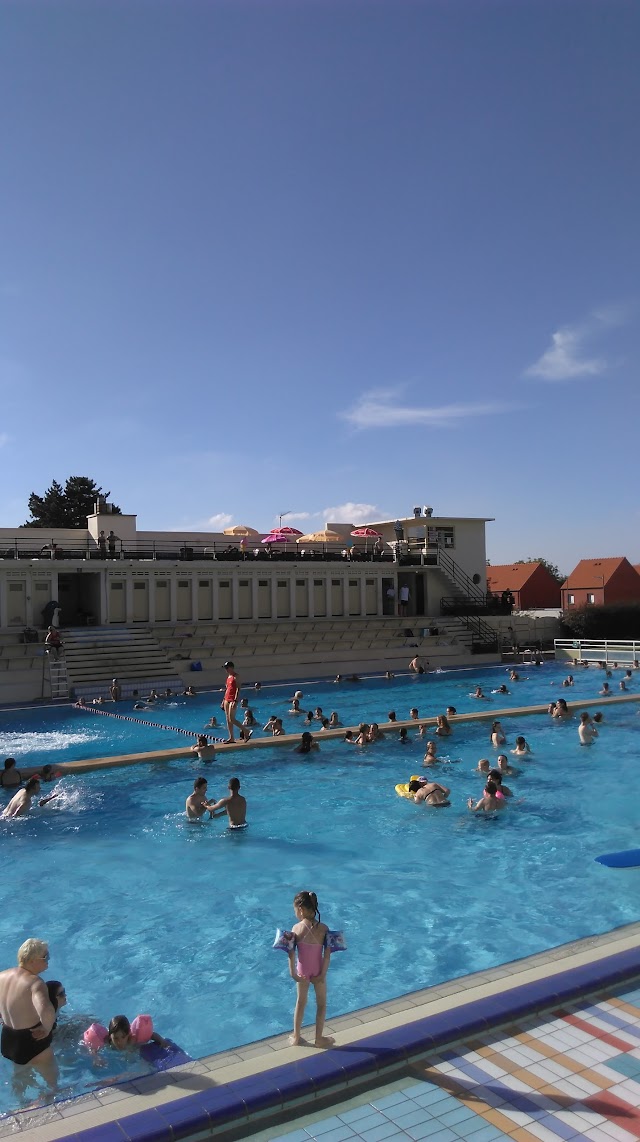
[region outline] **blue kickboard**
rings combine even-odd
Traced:
[[[632,849],[614,853],[604,854],[595,858],[596,861],[608,867],[617,868],[631,868],[640,866],[640,849]]]
[[[140,1052],[141,1057],[148,1063],[152,1065],[155,1070],[160,1071],[169,1069],[194,1060],[172,1041],[168,1040],[168,1045],[165,1049],[156,1043],[150,1042],[141,1047]]]

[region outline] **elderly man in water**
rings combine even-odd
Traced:
[[[51,1046],[52,1032],[56,1017],[56,1011],[50,1000],[46,985],[39,975],[48,967],[49,951],[46,942],[36,938],[29,938],[20,947],[17,954],[18,966],[0,972],[0,1016],[3,1025],[0,1041],[0,1054],[16,1065],[19,1074],[26,1074],[26,1067],[38,1069],[51,1088],[55,1087],[57,1076],[57,1067]]]

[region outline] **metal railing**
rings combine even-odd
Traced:
[[[347,562],[392,562],[393,555],[390,549],[378,554],[371,548],[348,548],[340,543],[310,543],[302,547],[294,542],[269,545],[241,545],[213,539],[205,543],[196,544],[182,540],[138,540],[128,543],[118,540],[115,550],[103,552],[93,541],[69,539],[62,543],[48,539],[44,533],[42,546],[35,545],[33,539],[25,540],[17,539],[0,543],[0,559],[109,561],[120,560],[209,561],[213,560],[234,561],[298,561],[310,559]]]
[[[442,614],[448,614],[454,616],[469,614],[486,615],[510,615],[513,607],[507,603],[503,603],[500,598],[487,594],[478,598],[472,597],[450,596],[441,598],[440,602]]]
[[[630,666],[640,662],[640,641],[632,640],[601,640],[579,639],[554,639],[554,647],[557,657],[568,659],[593,662],[603,662],[609,665],[616,662],[621,665]]]

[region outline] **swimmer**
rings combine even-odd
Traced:
[[[519,674],[514,670],[516,669],[512,669],[510,672],[509,676],[511,681],[516,682],[520,680]]]
[[[289,1040],[292,1046],[300,1045],[303,1041],[301,1036],[302,1024],[310,983],[314,986],[316,1002],[315,1047],[330,1048],[334,1042],[333,1038],[324,1035],[324,1025],[326,1013],[326,976],[329,968],[331,952],[325,943],[328,930],[327,925],[321,923],[317,897],[314,892],[302,891],[294,897],[293,905],[297,922],[291,930],[295,939],[295,951],[289,952],[289,966],[290,976],[297,984],[297,995],[294,1013],[293,1032]]]
[[[521,756],[531,755],[532,751],[524,736],[518,736],[516,739],[516,747],[510,751],[512,755]]]
[[[170,687],[165,688],[164,697],[166,699],[170,698],[174,696],[174,693]]]
[[[496,748],[498,748],[506,742],[506,737],[502,728],[500,721],[494,721],[491,728],[490,737],[491,744]]]
[[[423,766],[428,766],[432,765],[440,759],[437,756],[437,743],[434,741],[428,741],[423,761]]]
[[[494,768],[490,770],[489,776],[489,780],[493,782],[497,787],[498,792],[497,792],[496,796],[510,797],[513,795],[511,790],[508,786],[504,785],[502,780],[503,776],[502,771]]]
[[[355,743],[356,745],[363,746],[367,744],[369,739],[368,737],[369,733],[369,724],[365,723],[361,723],[359,726],[358,732]]]
[[[447,706],[446,711],[446,715],[448,719],[452,717],[456,716],[457,712],[456,708],[453,706]]]
[[[452,731],[448,719],[445,715],[437,715],[437,723],[435,731],[437,736],[449,736]]]
[[[598,725],[602,724],[604,720],[604,716],[603,716],[602,712],[596,712],[593,716],[593,722]]]
[[[552,716],[556,718],[560,718],[571,717],[571,713],[564,699],[561,698],[556,701]]]
[[[211,818],[214,806],[206,800],[207,790],[207,779],[201,776],[195,779],[193,791],[186,800],[185,807],[186,815],[189,820],[198,820],[204,816],[205,812],[209,811]]]
[[[482,700],[490,700],[484,694],[480,685],[477,685],[475,689],[474,693],[469,695],[471,697]]]
[[[182,696],[189,697],[196,697],[196,691],[192,685],[188,685],[184,691],[182,692]]]
[[[626,684],[624,679],[621,679],[619,683],[619,688],[622,692],[627,690]]]
[[[488,758],[483,758],[478,761],[476,771],[486,774],[489,774],[491,766]]]
[[[516,768],[509,765],[507,755],[503,754],[499,754],[497,760],[497,767],[502,775],[515,776],[519,772]]]
[[[388,722],[393,723],[395,723],[397,719],[395,711],[390,711],[388,714]]]
[[[510,692],[504,683],[500,687],[491,691],[494,694],[509,694]]]
[[[409,664],[409,671],[413,673],[417,673],[421,674],[424,673],[424,669],[421,663],[420,656],[416,655]]]
[[[0,786],[9,789],[16,789],[22,785],[22,777],[21,772],[17,769],[15,760],[12,756],[5,760],[3,769],[0,775]]]
[[[207,736],[203,734],[199,734],[196,743],[190,747],[191,752],[196,755],[200,761],[210,761],[215,759],[215,747],[213,743],[209,743]]]
[[[143,1044],[134,1035],[128,1019],[123,1014],[111,1018],[108,1029],[108,1043],[115,1049],[120,1051],[129,1049]],[[163,1048],[169,1047],[168,1041],[155,1032],[151,1032],[150,1037],[144,1041],[155,1043]]]
[[[489,812],[504,809],[506,805],[506,798],[497,796],[498,788],[492,780],[488,781],[482,796],[475,804],[473,798],[469,797],[467,803],[468,809],[474,812]]]
[[[584,746],[590,746],[598,735],[598,731],[591,718],[588,712],[582,712],[580,716],[580,723],[578,729],[580,744]]]
[[[408,732],[406,728],[402,727],[399,731],[399,737],[398,739],[400,743],[404,745],[409,744]]]
[[[57,1011],[50,1001],[45,984],[39,974],[48,968],[49,950],[45,941],[31,937],[21,945],[17,954],[18,966],[0,972],[0,1016],[2,1023],[0,1050],[3,1056],[20,1068],[16,1075],[23,1073],[27,1064],[40,1072],[52,1090],[56,1087],[58,1072],[51,1045],[53,1028]]]
[[[24,787],[15,794],[6,807],[1,815],[2,819],[12,819],[20,816],[24,816],[29,812],[33,798],[38,796],[41,791],[41,785],[39,775],[34,775],[28,779]],[[60,794],[53,793],[48,796],[39,800],[38,804],[41,808]]]
[[[355,745],[355,741],[353,731],[347,730],[345,733],[343,740],[343,743]]]
[[[602,687],[598,693],[602,696],[611,696],[611,691],[609,685],[609,683],[605,681]]]
[[[152,688],[149,694],[145,700],[148,703],[154,703],[158,701],[159,697],[156,690]]]
[[[247,706],[244,710],[244,713],[242,725],[244,729],[255,727],[257,724],[256,719],[251,709]]]
[[[86,708],[87,703],[84,697],[80,696],[73,705],[77,708]]]
[[[311,733],[306,730],[301,737],[300,744],[295,748],[293,752],[299,754],[307,754],[320,749],[319,744],[314,739]],[[350,734],[352,731],[346,731]],[[347,740],[346,735],[345,736],[345,740]]]
[[[314,712],[314,719],[317,720],[321,721],[324,715],[323,716],[323,711],[321,707],[316,707],[315,711]]]
[[[409,714],[410,719],[416,721],[417,721],[419,717],[418,710],[417,708],[411,708]]]
[[[332,711],[329,720],[329,728],[339,728],[341,725],[337,711]]]
[[[320,731],[324,731],[330,729],[329,719],[326,716],[321,719]]]
[[[308,711],[302,724],[308,726],[313,724],[314,718],[313,711]]]
[[[625,671],[624,680],[626,682],[632,682],[633,680],[632,672],[629,668]]]
[[[261,689],[261,683],[258,681],[254,683],[254,687],[253,687],[255,692],[259,692]]]
[[[206,728],[217,728],[218,726],[217,718],[213,715],[206,724]]]
[[[230,829],[246,826],[246,809],[247,805],[245,797],[239,793],[240,781],[237,777],[233,777],[228,782],[229,795],[219,800],[213,807],[212,817],[227,815]]]
[[[564,687],[570,687],[574,685],[574,677],[570,674],[563,680],[562,685]]]
[[[409,791],[414,794],[413,799],[416,804],[423,803],[431,807],[445,807],[450,805],[448,799],[450,792],[448,788],[437,782],[426,782],[418,780],[413,780],[409,782]]]
[[[385,679],[388,680],[392,680],[396,677],[395,676],[393,672],[389,670],[387,670],[385,674]]]
[[[334,680],[335,685],[336,684],[340,684],[343,680],[343,676],[341,674],[337,674]]]
[[[367,737],[367,742],[372,743],[385,739],[385,734],[380,729],[378,723],[372,723],[369,727]]]
[[[294,715],[300,715],[303,713],[300,709],[300,702],[298,698],[293,698],[291,707],[289,708],[288,713]]]

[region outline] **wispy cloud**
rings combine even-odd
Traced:
[[[233,515],[231,514],[220,512],[209,517],[207,521],[210,526],[223,528],[229,526],[233,519]]]
[[[630,306],[623,304],[612,304],[593,311],[584,321],[562,327],[552,333],[550,346],[533,365],[526,369],[524,375],[548,381],[563,381],[582,377],[597,376],[605,372],[612,364],[606,357],[593,355],[589,344],[610,329],[625,324],[630,315]]]
[[[338,523],[343,522],[364,523],[371,519],[378,519],[381,515],[380,509],[375,505],[351,502],[347,502],[341,505],[325,508],[320,514],[327,521]]]
[[[284,527],[295,521],[305,521],[319,515],[319,513],[303,512],[297,512],[292,511],[283,513],[282,518]],[[279,515],[273,517],[275,524],[279,524],[281,518]]]
[[[363,394],[351,408],[338,414],[358,429],[412,427],[419,425],[424,426],[450,427],[460,420],[492,415],[510,411],[519,406],[500,402],[457,404],[430,407],[409,405],[399,403],[399,390],[372,390]]]

